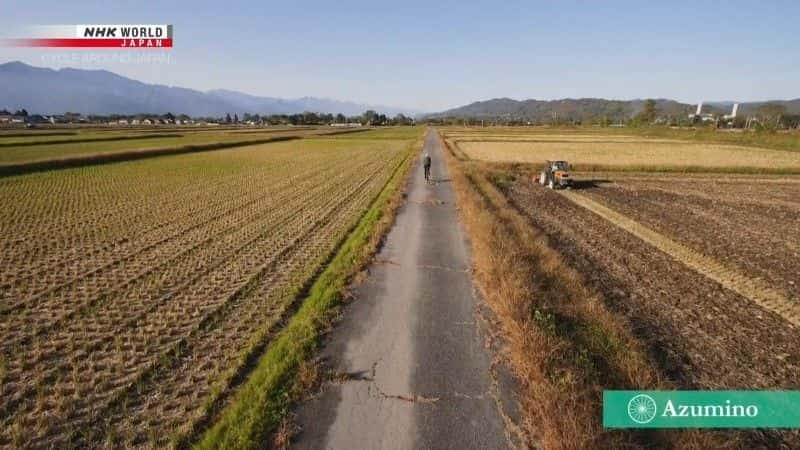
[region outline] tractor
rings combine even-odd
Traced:
[[[546,161],[545,166],[540,173],[538,179],[538,183],[551,189],[560,188],[570,188],[572,185],[572,180],[569,174],[570,166],[566,161]]]

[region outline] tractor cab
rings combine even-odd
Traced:
[[[565,161],[546,161],[545,165],[542,171],[540,172],[538,180],[539,184],[546,186],[552,189],[559,188],[569,188],[572,184],[572,180],[569,173],[570,165]]]

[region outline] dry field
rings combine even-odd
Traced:
[[[728,179],[724,177],[710,178],[635,178],[617,177],[613,183],[599,183],[581,193],[661,233],[721,262],[729,265],[741,272],[762,280],[772,288],[781,291],[784,296],[800,299],[800,203],[800,179],[784,178],[764,182],[756,178]]]
[[[800,222],[800,178],[793,175],[748,175],[759,168],[781,167],[793,172],[800,164],[799,152],[692,142],[632,142],[642,136],[609,143],[606,137],[562,134],[555,139],[538,132],[499,138],[488,132],[474,139],[456,138],[454,131],[445,136],[460,165],[475,174],[473,178],[488,177],[509,203],[510,213],[498,207],[498,216],[520,214],[543,246],[553,251],[560,263],[545,258],[547,267],[563,265],[561,271],[574,271],[577,278],[558,283],[551,272],[533,273],[523,293],[531,300],[530,324],[563,334],[572,345],[581,346],[580,335],[543,320],[540,310],[551,311],[555,317],[575,315],[581,304],[561,305],[550,301],[554,290],[570,291],[576,283],[595,293],[614,318],[584,319],[598,329],[614,330],[617,322],[645,348],[646,358],[664,379],[661,389],[800,389]],[[798,432],[757,431],[720,434],[704,433],[687,439],[713,439],[678,446],[705,448],[724,444],[739,448],[793,448],[800,444]],[[530,181],[544,159],[566,159],[578,168],[593,164],[608,171],[577,173],[577,188],[567,191],[550,191]],[[534,433],[568,433],[571,426],[584,431],[589,446],[606,445],[597,441],[597,425],[586,419],[585,423],[545,425],[545,431],[532,428]],[[609,364],[597,383],[606,388],[644,388],[619,379],[626,371]],[[678,171],[699,166],[699,174],[653,174],[654,169],[673,166]],[[510,283],[500,273],[494,283],[505,288],[504,297],[511,297]],[[549,361],[567,359],[557,353],[542,360]],[[573,362],[571,370],[580,372],[581,362]],[[534,142],[514,142],[518,139],[538,140]],[[622,439],[638,439],[634,433]]]
[[[711,389],[796,389],[800,387],[800,332],[786,318],[760,307],[757,303],[695,270],[673,256],[661,251],[617,225],[569,199],[563,194],[547,190],[521,179],[510,187],[507,194],[533,224],[545,231],[551,243],[571,265],[584,275],[587,284],[602,293],[609,303],[629,320],[633,329],[652,346],[653,353],[660,356],[664,371],[686,388]],[[743,274],[777,290],[797,307],[799,301],[795,285],[797,256],[796,242],[800,242],[800,233],[795,222],[781,220],[780,206],[769,210],[748,207],[745,201],[712,202],[687,195],[675,198],[662,191],[641,195],[634,194],[637,188],[601,187],[582,190],[569,194],[595,198],[600,202]],[[761,202],[768,202],[770,189],[763,187]],[[797,189],[797,183],[788,183],[788,189]]]
[[[589,142],[620,143],[624,142],[631,143],[678,143],[683,141],[676,139],[654,138],[648,138],[640,136],[620,135],[593,135],[583,134],[541,133],[526,135],[478,134],[464,134],[452,133],[447,135],[449,138],[458,143],[463,142],[562,142],[566,143],[575,142]]]
[[[405,133],[390,139],[319,138],[49,172],[0,179],[0,245],[3,257],[0,267],[0,447],[131,446],[162,446],[176,442],[205,420],[211,407],[223,401],[291,309],[295,300],[374,199],[411,148],[415,135]]]
[[[546,160],[567,160],[579,170],[594,166],[623,168],[627,166],[658,169],[665,168],[679,169],[683,167],[751,169],[787,169],[800,171],[800,153],[792,152],[717,144],[671,143],[643,141],[639,142],[610,142],[598,139],[584,142],[478,142],[460,141],[457,146],[472,159],[488,161],[534,163],[542,163]]]

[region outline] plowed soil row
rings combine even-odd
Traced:
[[[791,300],[779,292],[757,279],[748,277],[722,264],[662,235],[619,213],[595,201],[576,193],[567,191],[562,194],[575,203],[602,217],[705,276],[717,282],[723,286],[747,298],[766,309],[779,315],[794,326],[800,326],[800,303]]]
[[[613,183],[602,183],[579,192],[668,237],[749,277],[757,279],[771,290],[776,290],[800,306],[800,213],[800,184],[789,180],[764,183],[753,177],[736,180],[679,178],[640,180],[621,177]]]
[[[761,307],[747,298],[690,268],[686,265],[627,231],[559,194],[533,185],[526,181],[517,181],[509,188],[508,195],[533,223],[548,235],[551,245],[561,253],[567,263],[584,275],[587,284],[601,293],[611,307],[626,318],[636,335],[645,341],[664,372],[679,386],[689,389],[797,389],[800,385],[800,333],[782,317]]]

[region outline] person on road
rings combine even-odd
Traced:
[[[426,182],[430,182],[430,176],[431,158],[429,154],[430,153],[425,153],[423,160],[424,170],[424,177],[426,181]]]

